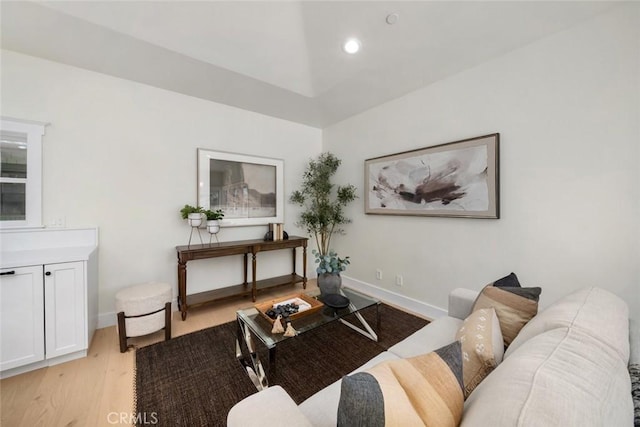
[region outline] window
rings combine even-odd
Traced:
[[[42,138],[46,124],[2,117],[0,131],[0,227],[38,227],[42,225],[42,203],[41,199],[42,175]]]

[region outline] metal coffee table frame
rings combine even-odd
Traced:
[[[271,334],[271,324],[253,307],[237,311],[236,356],[245,369],[258,390],[266,389],[269,385],[268,378],[272,378],[276,373],[276,354],[277,344],[287,339],[283,334]],[[299,335],[337,320],[357,332],[374,341],[378,341],[376,330],[379,331],[380,324],[379,317],[379,307],[380,301],[349,288],[343,288],[340,293],[351,300],[348,308],[340,309],[334,309],[326,307],[320,312],[296,319],[293,324]],[[364,308],[376,306],[376,326],[375,331],[367,322],[360,313]],[[268,349],[268,372],[266,372],[261,361],[255,344],[254,337]],[[355,325],[343,318],[353,314],[362,327]]]

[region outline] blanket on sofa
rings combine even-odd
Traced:
[[[634,423],[635,427],[640,427],[640,364],[633,364],[629,366],[629,370],[631,379],[632,389],[632,394],[634,402],[634,408],[635,412],[634,419]]]

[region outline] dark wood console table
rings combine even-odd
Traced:
[[[274,241],[266,241],[259,239],[184,246],[177,246],[178,270],[178,307],[181,312],[182,320],[186,319],[188,307],[205,303],[222,300],[230,297],[250,295],[255,303],[258,291],[270,288],[302,282],[305,289],[307,281],[306,272],[306,266],[307,260],[306,251],[308,239],[303,237],[291,236],[286,240]],[[190,295],[187,294],[187,262],[193,260],[221,257],[233,255],[244,255],[244,282],[238,285],[234,285]],[[256,280],[257,261],[256,256],[258,252],[269,251],[292,248],[293,262],[293,269],[291,274],[260,280]],[[302,247],[303,259],[303,276],[296,274],[296,247]],[[252,254],[252,282],[248,282],[248,254]]]

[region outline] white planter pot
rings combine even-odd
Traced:
[[[188,215],[188,221],[190,226],[193,227],[198,227],[202,224],[204,215],[201,213],[191,213],[189,214]]]
[[[210,220],[206,222],[207,227],[207,231],[212,234],[215,234],[219,232],[220,228],[219,220]]]

